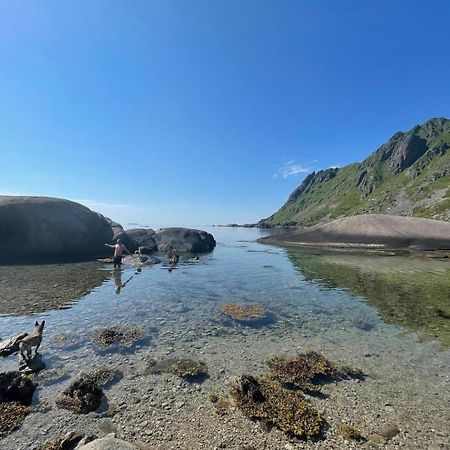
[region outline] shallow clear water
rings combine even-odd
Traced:
[[[0,315],[0,338],[31,330],[35,319],[46,319],[44,347],[47,357],[59,355],[60,349],[48,338],[59,333],[75,333],[82,338],[82,346],[71,350],[80,356],[97,355],[89,336],[94,328],[118,324],[131,324],[144,328],[151,338],[150,346],[163,341],[167,345],[176,340],[192,340],[202,335],[211,336],[225,335],[228,329],[250,329],[248,325],[224,320],[220,312],[222,302],[258,303],[267,310],[267,320],[253,324],[277,335],[285,329],[301,329],[312,336],[326,332],[329,337],[344,331],[357,339],[380,338],[417,332],[423,339],[436,340],[444,349],[449,346],[448,318],[444,318],[448,311],[450,263],[400,256],[383,257],[366,254],[321,253],[262,245],[253,241],[267,233],[263,230],[232,228],[212,228],[218,244],[211,254],[202,256],[198,262],[182,260],[178,267],[170,273],[163,264],[144,268],[139,274],[132,268],[125,268],[121,274],[121,283],[126,283],[118,295],[115,290],[116,279],[112,276],[109,266],[84,263],[90,271],[101,271],[100,277],[96,277],[98,286],[69,307],[39,313],[32,316]],[[3,366],[12,368],[15,364],[14,357],[0,362]],[[3,280],[12,273],[13,268],[1,268]],[[412,346],[419,345],[415,334],[411,334],[409,340]],[[421,278],[427,281],[409,285],[405,280],[413,281]],[[21,276],[33,268],[21,267]],[[52,266],[47,266],[47,271],[51,279],[53,271]],[[83,365],[82,357],[76,363]],[[437,319],[430,323],[429,317]]]

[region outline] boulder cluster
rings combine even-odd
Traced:
[[[139,249],[143,254],[167,250],[170,246],[177,252],[188,252],[199,253],[212,251],[216,244],[213,236],[205,231],[185,228],[165,228],[155,231],[148,228],[125,230],[121,225],[82,205],[72,201],[56,198],[21,196],[0,196],[0,231],[3,243],[0,263],[17,261],[36,262],[77,259],[91,259],[110,255],[112,250],[104,245],[114,243],[120,238],[132,253]]]

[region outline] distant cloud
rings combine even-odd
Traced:
[[[310,168],[298,163],[294,160],[290,160],[283,164],[277,171],[273,176],[274,178],[281,177],[285,179],[291,176],[310,172],[311,170]]]

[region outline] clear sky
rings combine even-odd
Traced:
[[[450,2],[446,0],[264,0],[0,0],[0,193],[56,196],[78,200],[126,225],[129,221],[149,225],[196,225],[256,221],[276,211],[309,171],[361,160],[399,130],[405,130],[434,116],[450,116]]]

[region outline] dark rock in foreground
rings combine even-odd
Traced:
[[[80,414],[85,414],[95,410],[99,407],[103,396],[103,392],[96,381],[90,376],[83,375],[74,381],[56,398],[55,403],[59,408],[71,410]]]
[[[37,385],[31,380],[18,372],[13,371],[0,374],[0,438],[19,428],[29,413],[33,395]]]
[[[0,404],[6,402],[18,402],[24,405],[30,405],[32,400],[33,395],[37,385],[30,379],[18,372],[11,371],[11,372],[0,373]]]
[[[0,259],[6,262],[21,260],[41,262],[41,260],[52,259],[86,258],[92,256],[100,256],[105,254],[106,248],[104,244],[111,241],[114,236],[111,226],[103,216],[92,211],[83,205],[67,200],[57,198],[10,196],[0,196],[0,235],[2,239],[2,250]]]
[[[296,230],[259,239],[261,243],[295,245],[352,248],[357,247],[382,247],[395,249],[406,248],[412,248],[424,250],[450,249],[450,223],[437,220],[377,214],[371,215],[360,215],[336,220],[329,223],[300,230]]]
[[[153,236],[158,245],[159,251],[166,251],[170,246],[173,247],[176,252],[182,252],[203,253],[212,251],[216,247],[216,242],[214,238],[210,233],[201,230],[176,227],[178,228],[167,228],[159,229]]]

